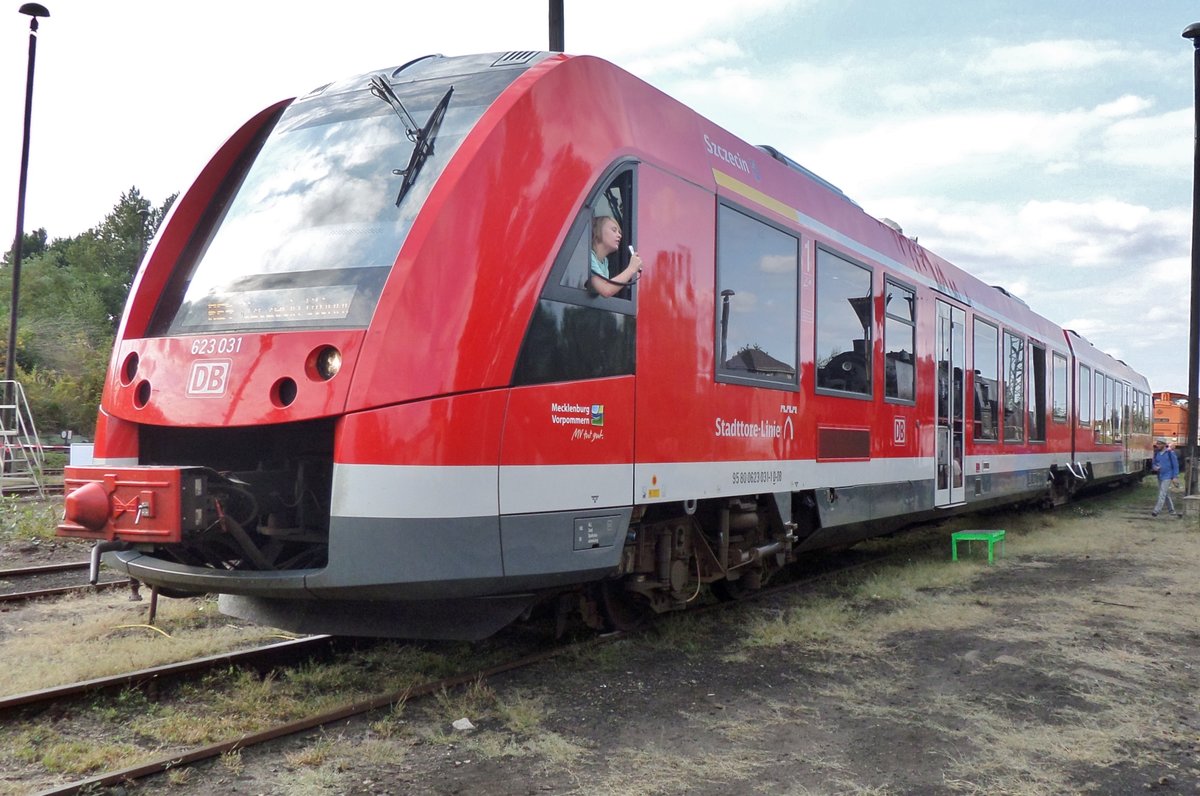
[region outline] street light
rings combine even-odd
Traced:
[[[549,49],[553,52],[561,52],[565,51],[564,5],[563,0],[549,0]]]
[[[15,241],[13,249],[12,286],[9,327],[6,357],[5,380],[9,382],[14,380],[19,285],[24,229],[24,206],[27,178],[32,98],[38,24],[38,17],[50,17],[46,7],[37,3],[26,3],[19,8],[19,13],[31,16],[30,27],[22,150],[20,167]]]
[[[1182,36],[1192,40],[1194,47],[1195,120],[1194,135],[1193,213],[1192,234],[1190,317],[1189,328],[1189,354],[1187,454],[1187,472],[1185,480],[1185,494],[1192,495],[1197,493],[1196,477],[1197,423],[1200,410],[1200,381],[1198,374],[1200,355],[1200,264],[1200,181],[1200,23],[1193,23],[1183,31]]]
[[[151,211],[147,208],[142,208],[137,211],[140,220],[139,233],[139,249],[137,261],[134,267],[135,271],[139,269],[145,256],[147,245],[148,227]]]

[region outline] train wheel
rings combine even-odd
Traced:
[[[623,588],[621,580],[605,580],[598,585],[600,607],[606,628],[610,631],[627,632],[637,630],[645,624],[651,612],[649,604],[645,599]]]

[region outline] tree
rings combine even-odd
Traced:
[[[72,238],[48,240],[45,229],[24,235],[15,367],[40,430],[66,428],[91,436],[117,324],[143,252],[176,197],[172,195],[157,209],[134,187],[125,192],[100,224]],[[0,278],[11,282],[11,251],[0,266]],[[4,294],[0,301],[6,318],[11,296]]]
[[[44,252],[47,246],[48,233],[45,228],[40,228],[31,233],[24,233],[22,240],[22,260],[35,256]],[[14,249],[10,248],[0,261],[5,266],[11,266],[14,258]]]

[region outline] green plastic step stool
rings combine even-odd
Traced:
[[[1001,546],[1001,554],[1003,558],[1005,530],[963,530],[952,534],[952,561],[958,561],[958,543],[962,541],[968,542],[968,552],[970,548],[970,541],[987,541],[988,557],[989,566],[993,562],[995,542],[999,542]]]

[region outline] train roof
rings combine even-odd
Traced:
[[[368,85],[371,78],[378,75],[385,76],[394,84],[417,81],[460,77],[469,74],[500,69],[525,70],[549,58],[563,57],[557,54],[541,51],[501,51],[485,53],[455,56],[447,56],[440,54],[429,54],[412,59],[400,65],[383,67],[328,83],[314,89],[302,98],[361,90]]]

